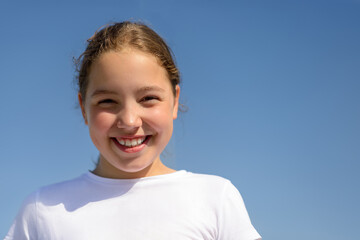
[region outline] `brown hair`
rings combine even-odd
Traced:
[[[124,22],[115,23],[106,26],[96,32],[92,37],[88,39],[88,44],[86,49],[75,62],[78,74],[77,78],[78,82],[78,90],[84,100],[85,99],[87,87],[89,82],[88,77],[90,69],[93,63],[104,53],[112,50],[119,51],[126,48],[132,48],[155,56],[158,60],[160,65],[165,68],[172,86],[174,97],[176,93],[175,87],[180,83],[180,75],[173,58],[172,52],[163,39],[153,30],[144,24],[143,23],[126,21]]]

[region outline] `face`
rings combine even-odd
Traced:
[[[79,98],[85,122],[88,126],[91,138],[94,144],[100,152],[100,159],[101,175],[108,176],[137,173],[152,168],[152,172],[159,172],[161,167],[160,154],[164,149],[171,137],[173,129],[173,120],[177,117],[179,90],[179,86],[176,87],[176,96],[174,96],[171,84],[167,76],[166,70],[158,64],[157,59],[152,55],[135,50],[129,49],[119,52],[112,51],[102,54],[98,60],[94,62],[90,70],[88,87],[85,99]]]

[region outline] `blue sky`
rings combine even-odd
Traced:
[[[162,159],[171,167],[196,172],[220,175],[231,180],[241,192],[253,223],[265,240],[307,240],[316,239],[339,240],[355,239],[360,221],[360,125],[360,0],[269,1],[263,0],[233,1],[150,1],[140,0],[128,2],[104,0],[100,5],[97,1],[13,1],[5,0],[0,2],[0,64],[1,68],[0,121],[0,147],[1,151],[0,186],[1,192],[0,237],[5,235],[25,196],[41,186],[75,177],[92,168],[97,157],[97,152],[90,139],[77,105],[72,58],[81,54],[85,47],[86,40],[101,26],[109,22],[127,20],[141,20],[151,26],[164,37],[174,52],[182,75],[181,100],[190,109],[176,120],[173,137]]]

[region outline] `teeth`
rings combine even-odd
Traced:
[[[119,143],[120,144],[127,147],[134,147],[139,145],[143,143],[145,139],[145,137],[141,137],[143,138],[131,139],[132,140],[128,139],[117,139]]]

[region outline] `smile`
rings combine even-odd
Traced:
[[[145,141],[146,137],[147,136],[143,136],[143,137],[128,139],[130,138],[116,138],[116,139],[120,145],[128,147],[135,147],[140,145]]]
[[[127,153],[135,153],[140,151],[145,148],[147,144],[152,136],[153,135],[149,135],[145,136],[129,137],[122,137],[112,138],[113,141],[121,151],[123,151]]]

